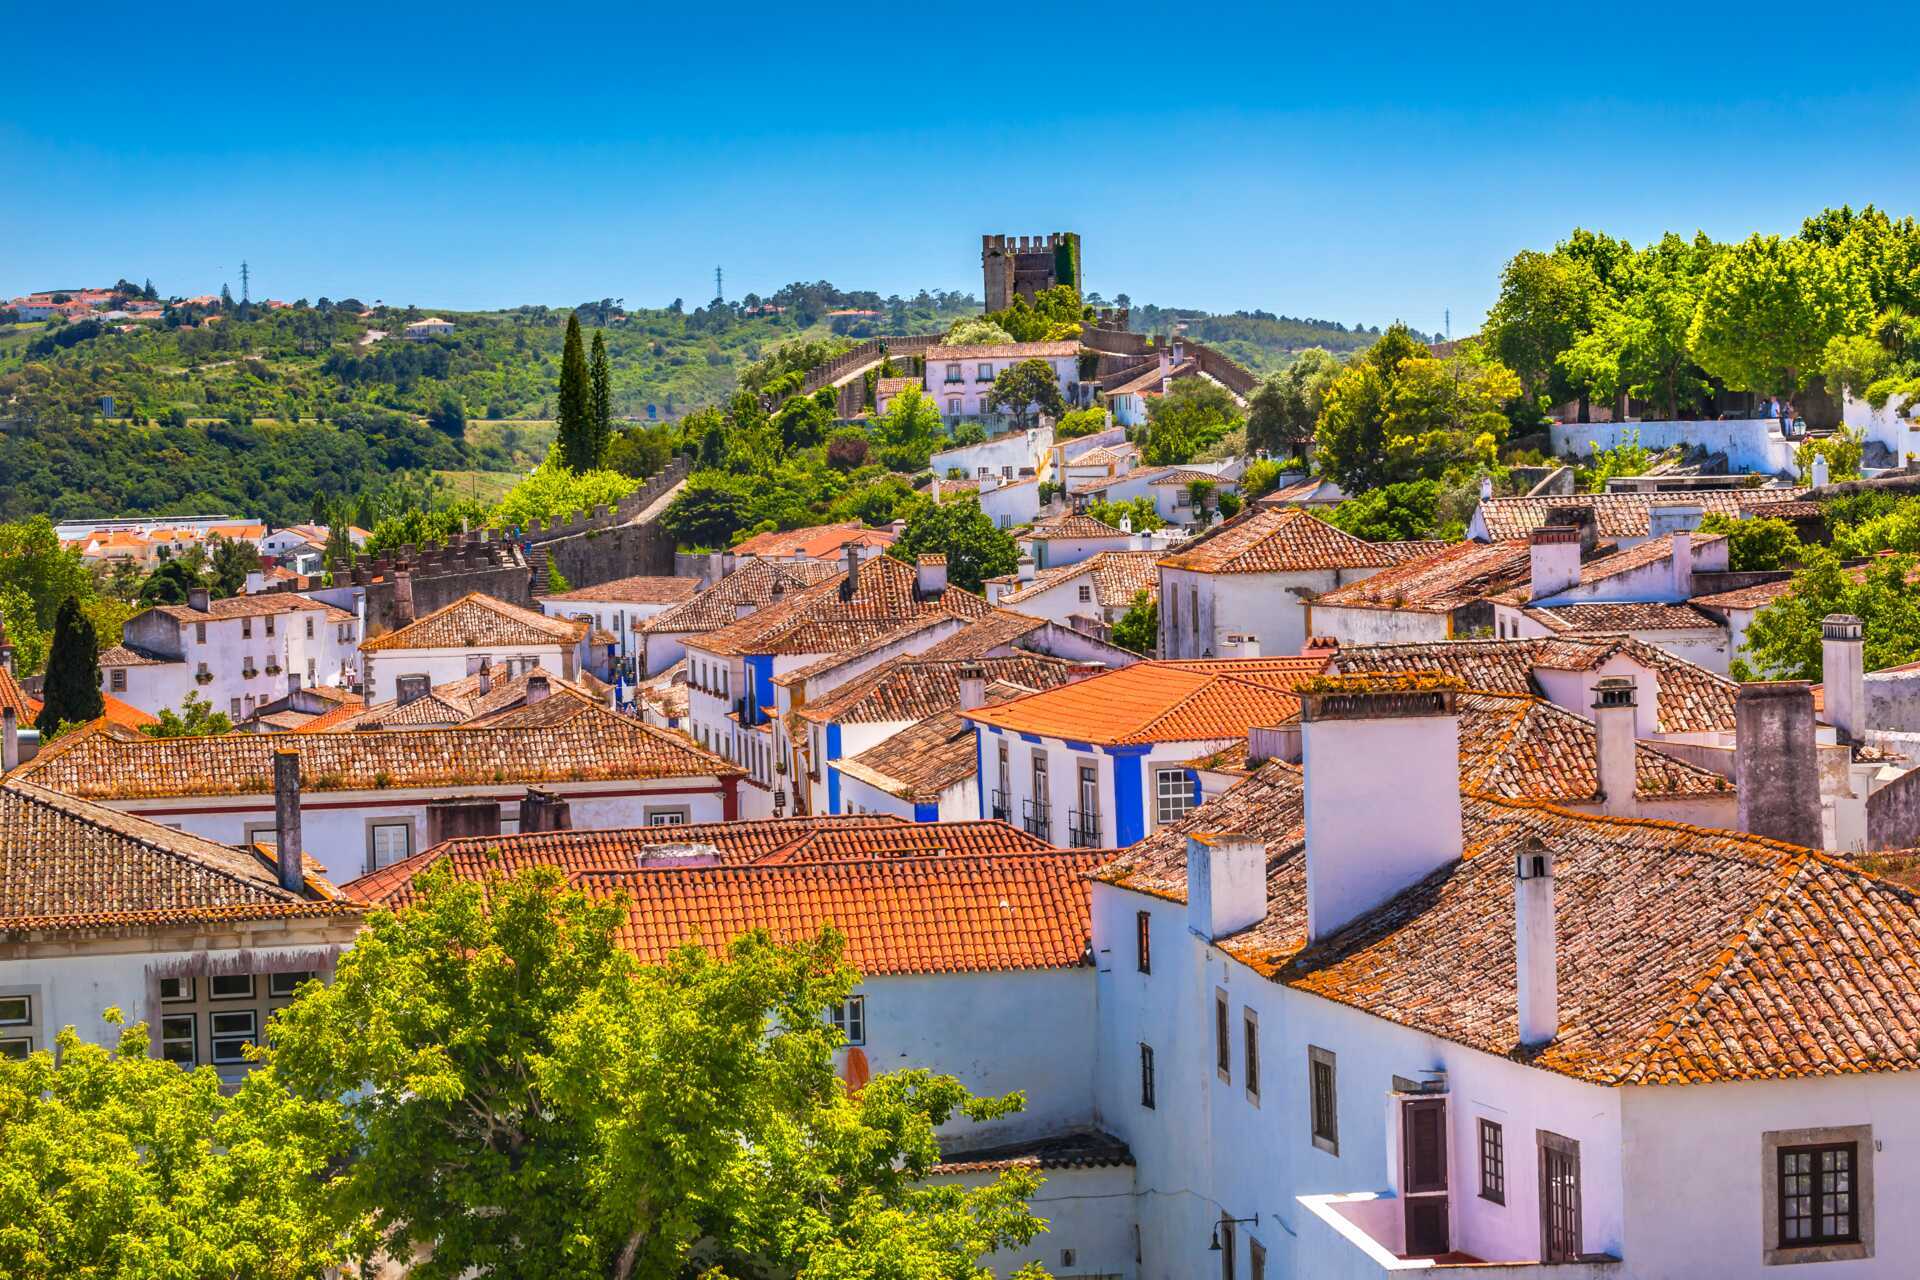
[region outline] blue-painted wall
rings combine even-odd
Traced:
[[[757,725],[765,722],[777,706],[777,694],[773,681],[773,655],[748,655],[744,659],[749,679],[748,700],[748,723]]]
[[[1114,781],[1115,840],[1118,846],[1125,847],[1143,839],[1146,833],[1144,774],[1144,757],[1152,748],[1148,746],[1110,746],[1102,749],[1112,758]]]
[[[841,775],[835,763],[841,756],[842,743],[840,726],[834,722],[828,722],[825,728],[825,747],[828,794],[828,811],[833,814],[841,814]]]

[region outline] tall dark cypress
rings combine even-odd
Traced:
[[[597,329],[591,346],[590,369],[593,416],[593,447],[592,466],[597,467],[604,461],[612,436],[612,398],[609,358],[603,331]]]
[[[43,688],[43,706],[34,724],[46,735],[62,722],[87,723],[99,717],[104,711],[95,627],[82,611],[77,598],[69,596],[57,612]]]
[[[593,398],[578,315],[570,315],[566,332],[559,383],[557,435],[563,463],[576,472],[592,469],[593,461]]]

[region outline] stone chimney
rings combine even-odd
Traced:
[[[963,711],[970,711],[985,705],[987,680],[985,670],[980,665],[970,664],[958,669],[958,686],[959,708]]]
[[[1637,709],[1636,684],[1632,677],[1606,677],[1597,682],[1594,688],[1595,700],[1592,705],[1596,739],[1596,778],[1603,814],[1629,817],[1637,815],[1636,728]]]
[[[1396,689],[1382,681],[1382,687],[1302,694],[1305,849],[1309,940],[1321,939],[1462,856],[1463,834],[1459,773],[1459,736],[1455,692],[1442,689]]]
[[[0,709],[0,773],[9,772],[19,765],[19,729],[16,709],[10,705]]]
[[[416,620],[413,590],[413,581],[411,572],[397,572],[394,576],[394,605],[396,621],[401,626]]]
[[[1578,583],[1580,576],[1581,552],[1581,534],[1577,526],[1548,524],[1535,529],[1530,536],[1530,600],[1536,601],[1556,595]]]
[[[477,682],[479,694],[484,697],[492,692],[493,684],[490,659],[483,659],[477,671]]]
[[[210,593],[208,588],[195,586],[188,589],[188,607],[194,610],[203,613],[208,611],[210,602]]]
[[[843,598],[850,600],[857,595],[859,587],[859,575],[861,548],[850,542],[844,549],[844,554],[846,579],[841,592]]]
[[[925,600],[940,596],[946,590],[948,582],[946,558],[942,555],[920,555],[916,561],[916,584],[919,595]]]
[[[304,847],[301,806],[300,755],[294,750],[276,749],[273,756],[273,773],[276,827],[276,850],[280,885],[289,891],[304,894]]]
[[[1863,649],[1863,623],[1856,615],[1832,614],[1823,619],[1822,662],[1824,717],[1838,732],[1844,744],[1864,743],[1866,730]]]
[[[525,705],[533,706],[547,699],[551,693],[549,677],[544,673],[536,672],[528,676],[524,696]]]
[[[1739,830],[1812,849],[1822,846],[1822,817],[1811,686],[1805,681],[1743,682],[1736,692],[1735,780]]]
[[[519,831],[523,834],[572,829],[570,802],[553,792],[530,787],[520,802]]]
[[[1557,976],[1557,937],[1553,852],[1535,837],[1516,856],[1515,873],[1516,986],[1520,1043],[1533,1048],[1554,1040],[1558,1026]]]
[[[1263,841],[1229,834],[1190,834],[1187,843],[1188,928],[1210,942],[1247,928],[1263,920],[1267,912],[1267,859]]]

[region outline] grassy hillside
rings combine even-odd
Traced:
[[[1343,356],[1370,346],[1380,335],[1380,327],[1352,327],[1336,322],[1278,316],[1262,311],[1218,314],[1148,305],[1132,307],[1128,326],[1135,331],[1154,334],[1170,332],[1176,324],[1184,324],[1186,335],[1215,347],[1258,374],[1284,368],[1301,351],[1318,346]],[[1416,332],[1413,336],[1424,341],[1427,337]]]

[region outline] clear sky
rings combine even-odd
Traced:
[[[1913,6],[1852,3],[1828,17],[1804,5],[1611,4],[1207,6],[620,4],[177,5],[146,3],[7,5],[1,35],[15,86],[0,114],[0,294],[150,276],[164,294],[214,292],[250,261],[256,297],[347,296],[458,309],[615,296],[637,305],[706,301],[722,264],[729,298],[804,278],[889,292],[978,287],[978,235],[1080,230],[1088,288],[1157,303],[1439,328],[1449,306],[1456,334],[1478,324],[1505,258],[1587,224],[1639,242],[1668,228],[1725,237],[1796,229],[1803,215],[1842,201],[1920,215],[1920,89],[1911,69]]]

